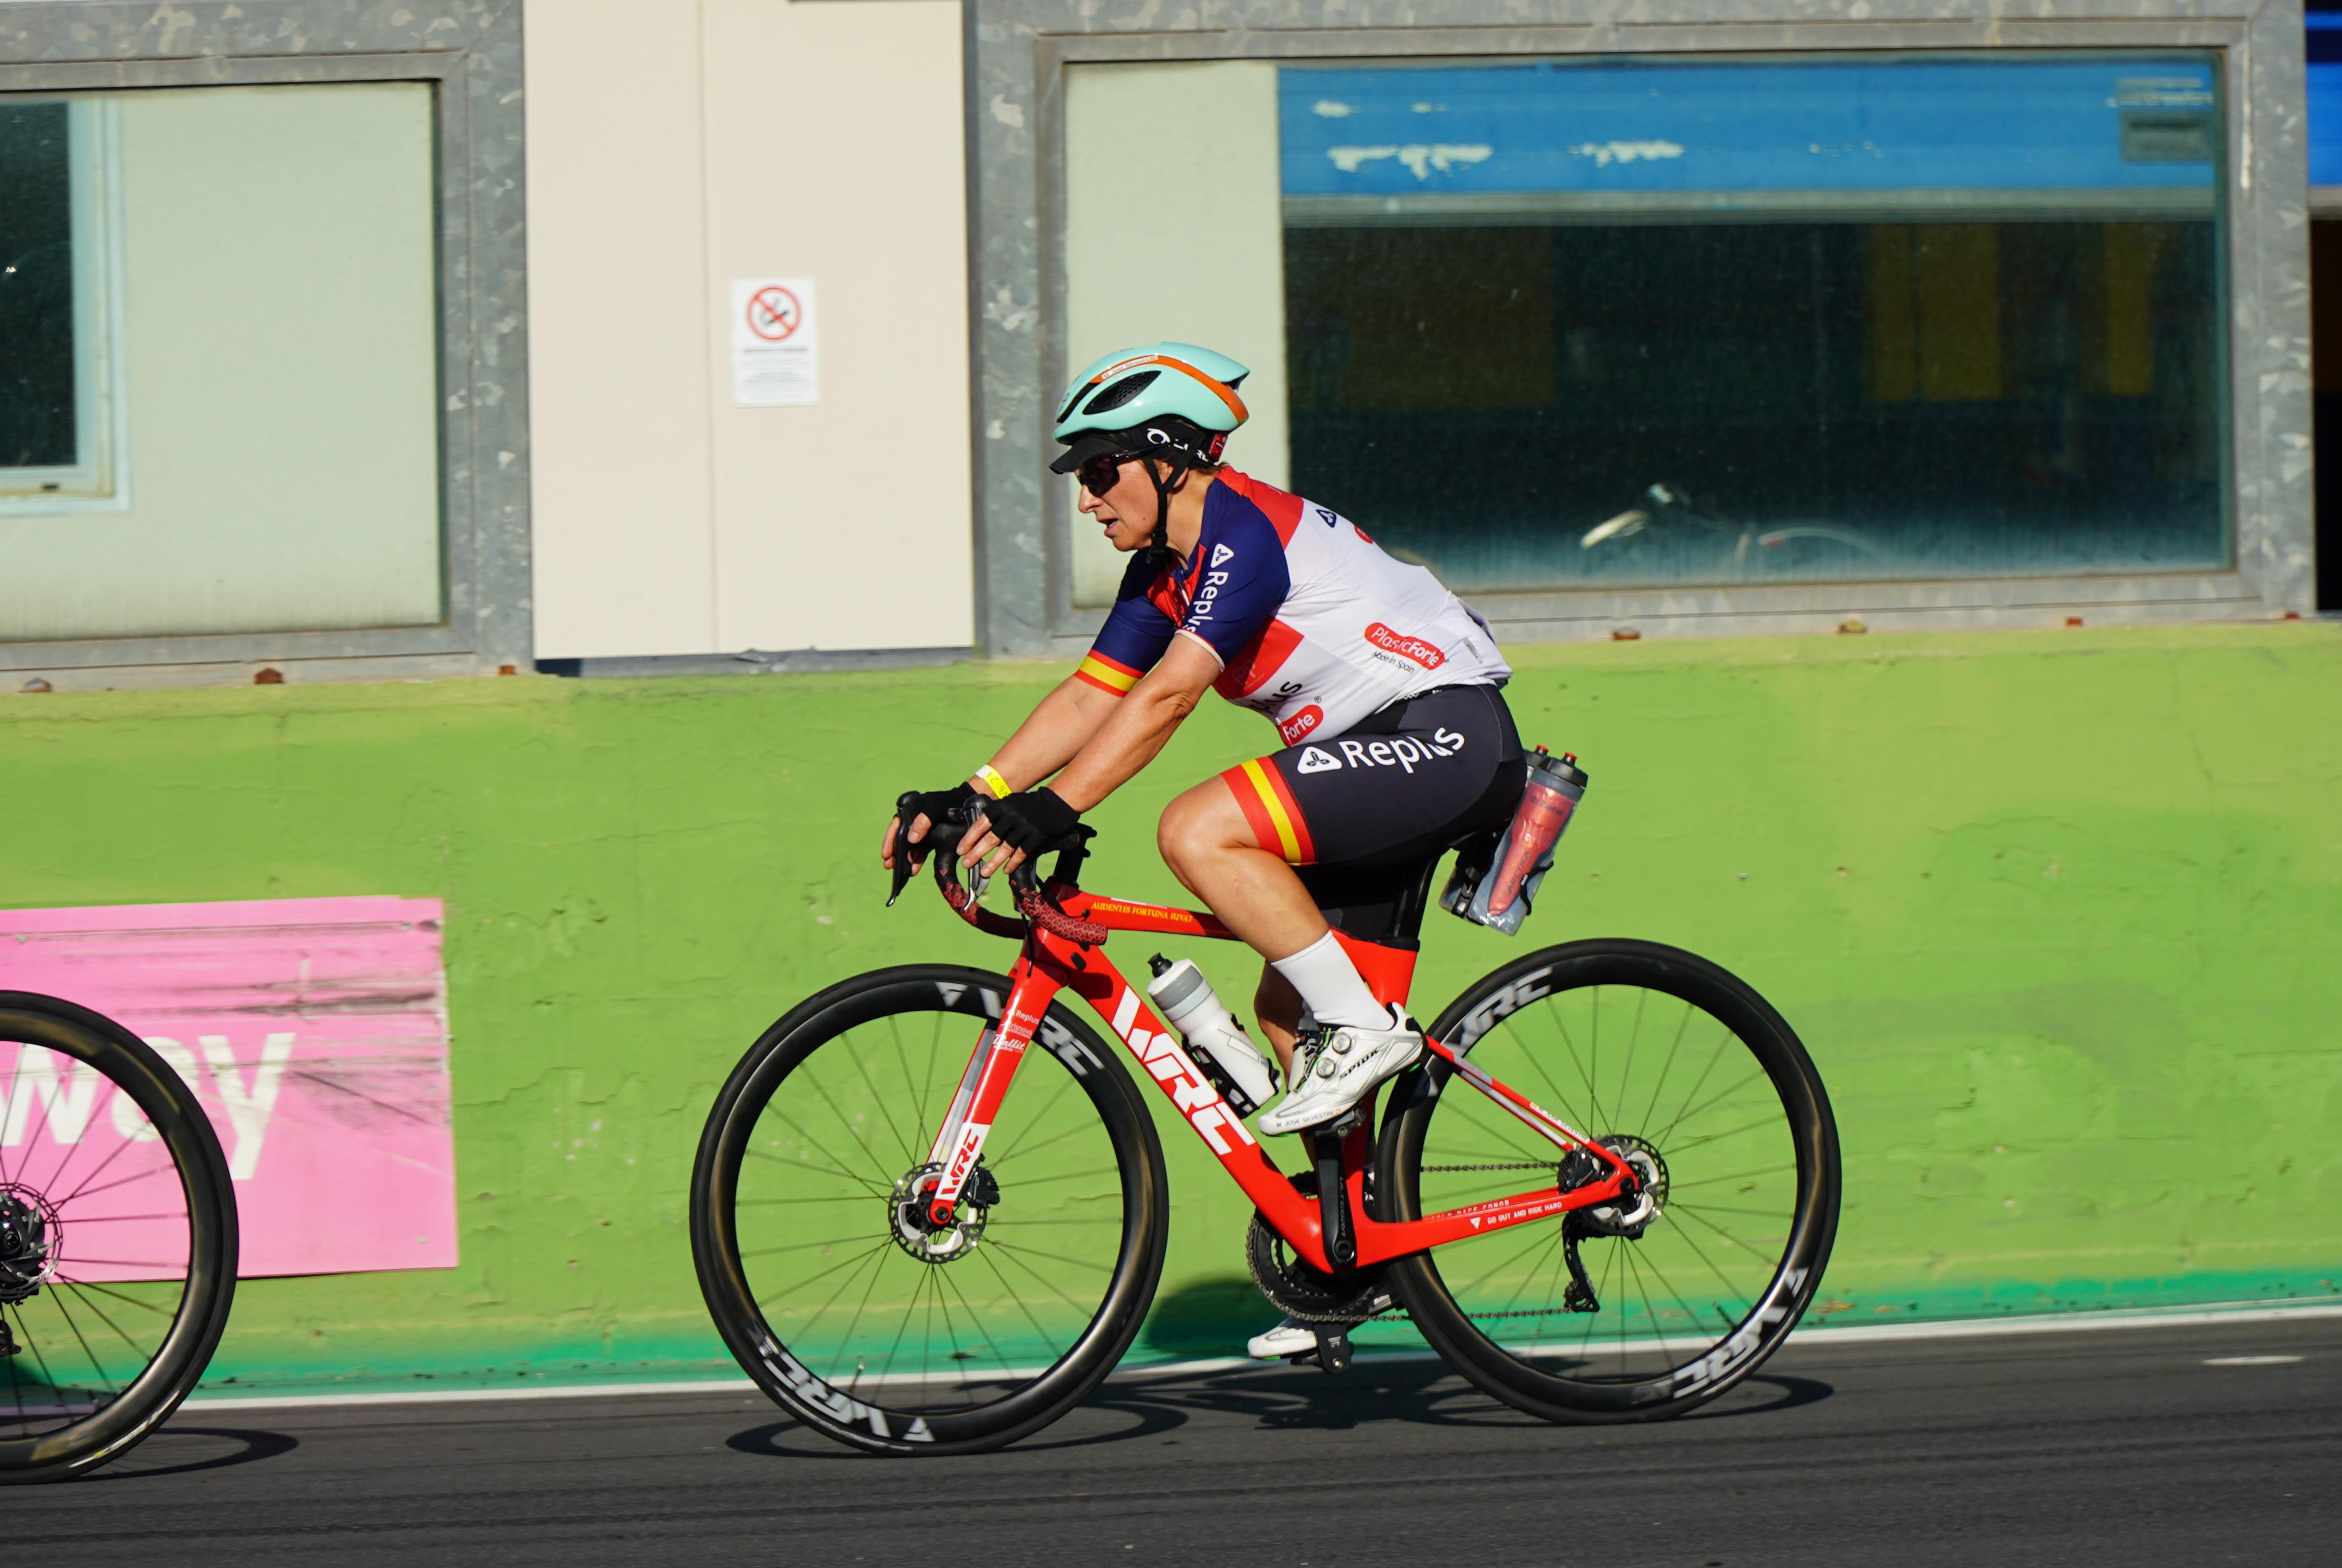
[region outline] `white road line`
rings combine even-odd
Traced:
[[[1792,1334],[1792,1341],[1812,1348],[1836,1343],[1967,1338],[1997,1335],[2135,1328],[2176,1327],[2342,1317],[2342,1303],[2311,1303],[2294,1306],[2247,1305],[2128,1311],[1831,1327],[1807,1320]]]
[[[2054,1314],[1835,1327],[1807,1320],[1793,1332],[1790,1341],[1803,1349],[1818,1349],[1841,1344],[1910,1342],[2133,1328],[2186,1327],[2342,1318],[2342,1303],[2315,1302],[2288,1306],[2255,1304]],[[211,1411],[421,1405],[473,1402],[543,1400],[638,1394],[756,1393],[756,1385],[744,1377],[713,1377],[702,1380],[535,1384],[521,1387],[243,1395],[212,1389],[187,1399],[184,1409]],[[1111,1380],[1126,1383],[1280,1365],[1237,1356],[1125,1366]],[[1360,1360],[1430,1359],[1430,1352],[1360,1350]],[[2222,1357],[2204,1364],[2277,1364],[2301,1357]]]
[[[2207,1358],[2201,1363],[2209,1366],[2269,1366],[2298,1363],[2304,1360],[2304,1356],[2289,1354],[2274,1354],[2270,1355],[2245,1355]]]

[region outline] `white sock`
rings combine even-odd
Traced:
[[[1317,1021],[1329,1028],[1346,1025],[1383,1029],[1392,1027],[1391,1012],[1376,999],[1331,931],[1309,946],[1285,958],[1273,960],[1271,965],[1290,982]]]

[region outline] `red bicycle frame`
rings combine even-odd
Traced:
[[[939,874],[947,901],[978,929],[1025,939],[998,1024],[983,1032],[928,1157],[943,1173],[930,1201],[933,1219],[946,1224],[1028,1046],[1060,989],[1077,994],[1104,1020],[1274,1228],[1310,1266],[1331,1273],[1318,1200],[1302,1193],[1282,1174],[1175,1034],[1101,951],[1107,933],[1117,930],[1230,941],[1236,934],[1206,913],[1097,896],[1062,883],[1018,886],[1021,924],[981,909],[974,894]],[[1426,1039],[1426,1047],[1493,1102],[1556,1146],[1556,1167],[1570,1150],[1586,1150],[1599,1163],[1596,1179],[1564,1191],[1558,1184],[1403,1222],[1378,1222],[1366,1212],[1362,1192],[1375,1127],[1373,1094],[1360,1105],[1364,1114],[1342,1139],[1341,1168],[1358,1267],[1621,1197],[1635,1177],[1622,1160],[1438,1041]],[[1336,934],[1377,999],[1403,1007],[1415,966],[1416,953],[1360,941]]]

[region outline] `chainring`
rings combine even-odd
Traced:
[[[1377,1315],[1372,1302],[1382,1287],[1380,1266],[1346,1272],[1336,1277],[1303,1262],[1256,1210],[1246,1234],[1246,1255],[1252,1280],[1270,1303],[1299,1323],[1357,1323]],[[1316,1189],[1313,1173],[1294,1179],[1294,1184],[1314,1201]]]

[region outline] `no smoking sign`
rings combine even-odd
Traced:
[[[806,405],[818,402],[816,300],[811,277],[734,279],[730,341],[736,404],[743,407]]]
[[[804,308],[796,294],[786,286],[774,285],[760,288],[750,297],[746,313],[747,325],[752,334],[761,341],[776,344],[786,341],[796,334],[805,319]]]

